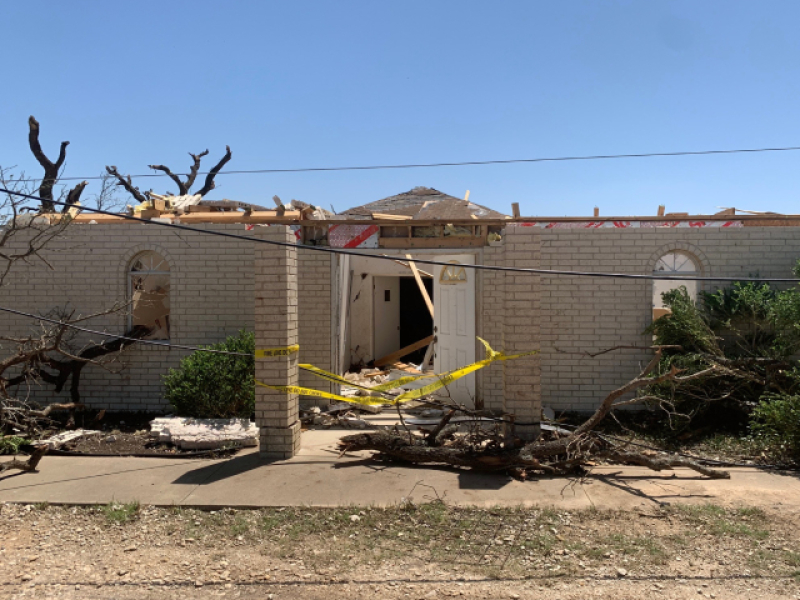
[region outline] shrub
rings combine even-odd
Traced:
[[[255,365],[254,358],[255,342],[253,333],[242,330],[235,336],[231,336],[221,343],[208,347],[212,349],[243,353],[247,356],[237,356],[197,351],[182,360],[178,369],[170,369],[168,374],[164,376],[165,396],[179,416],[202,418],[248,418],[254,413],[255,395],[254,387]]]
[[[800,396],[783,394],[767,394],[752,412],[751,429],[756,439],[764,445],[767,452],[775,458],[785,460],[800,461]]]
[[[763,282],[738,282],[713,292],[701,292],[699,302],[694,302],[684,287],[665,292],[661,298],[671,313],[653,322],[646,332],[652,334],[656,343],[680,347],[665,350],[657,370],[658,375],[677,367],[684,376],[704,371],[713,365],[726,366],[700,378],[684,382],[666,381],[643,390],[645,394],[655,399],[652,404],[664,409],[665,420],[670,429],[679,435],[688,427],[727,427],[740,432],[749,421],[752,410],[764,399],[782,395],[800,394],[800,373],[795,372],[800,345],[800,288],[776,289]],[[800,262],[795,272],[800,273]]]
[[[9,454],[18,454],[22,445],[28,442],[26,439],[16,436],[8,436],[6,437],[0,437],[0,455]]]

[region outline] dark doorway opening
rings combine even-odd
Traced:
[[[433,319],[429,311],[416,281],[413,277],[400,277],[400,346],[405,347],[433,334]],[[402,358],[402,362],[418,364],[423,361],[427,347],[424,347]],[[422,280],[431,299],[433,302],[433,280],[429,277]]]

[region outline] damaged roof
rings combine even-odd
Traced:
[[[478,218],[483,219],[504,219],[508,216],[470,201],[451,196],[432,188],[422,187],[415,187],[410,191],[346,210],[341,215],[370,217],[373,213],[409,216],[416,220],[434,220],[438,219],[459,220]]]

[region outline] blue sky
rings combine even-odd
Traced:
[[[61,140],[70,140],[67,176],[97,175],[110,163],[129,173],[148,173],[147,164],[162,163],[182,171],[189,165],[187,153],[209,149],[215,162],[229,143],[234,153],[229,169],[284,168],[503,159],[555,156],[783,146],[800,146],[800,4],[796,0],[744,1],[460,1],[178,2],[24,2],[3,2],[3,49],[6,85],[0,103],[0,166],[16,165],[35,175],[41,172],[27,149],[27,116],[33,114],[41,121],[43,146],[54,155]],[[516,201],[526,215],[589,215],[597,205],[603,214],[654,214],[661,203],[671,211],[714,212],[718,206],[797,213],[800,152],[764,154],[358,172],[221,176],[210,199],[229,198],[268,204],[274,194],[341,210],[423,185],[461,196],[469,188],[472,200],[507,213]],[[172,189],[166,179],[140,183],[159,192]]]

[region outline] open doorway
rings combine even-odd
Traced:
[[[433,318],[428,309],[419,287],[415,279],[407,277],[400,277],[400,347],[406,347],[433,334]],[[423,361],[427,348],[427,346],[414,351],[403,358],[404,362],[419,364]],[[429,278],[422,279],[429,297],[433,302],[433,280]]]
[[[403,276],[375,276],[373,288],[373,306],[374,360],[379,361],[383,358],[392,355],[405,348],[411,347],[433,335],[433,318],[417,282],[413,277]],[[423,362],[429,344],[424,344],[395,359],[397,361],[417,365]],[[432,301],[433,295],[433,282],[431,278],[423,278],[422,281]]]

